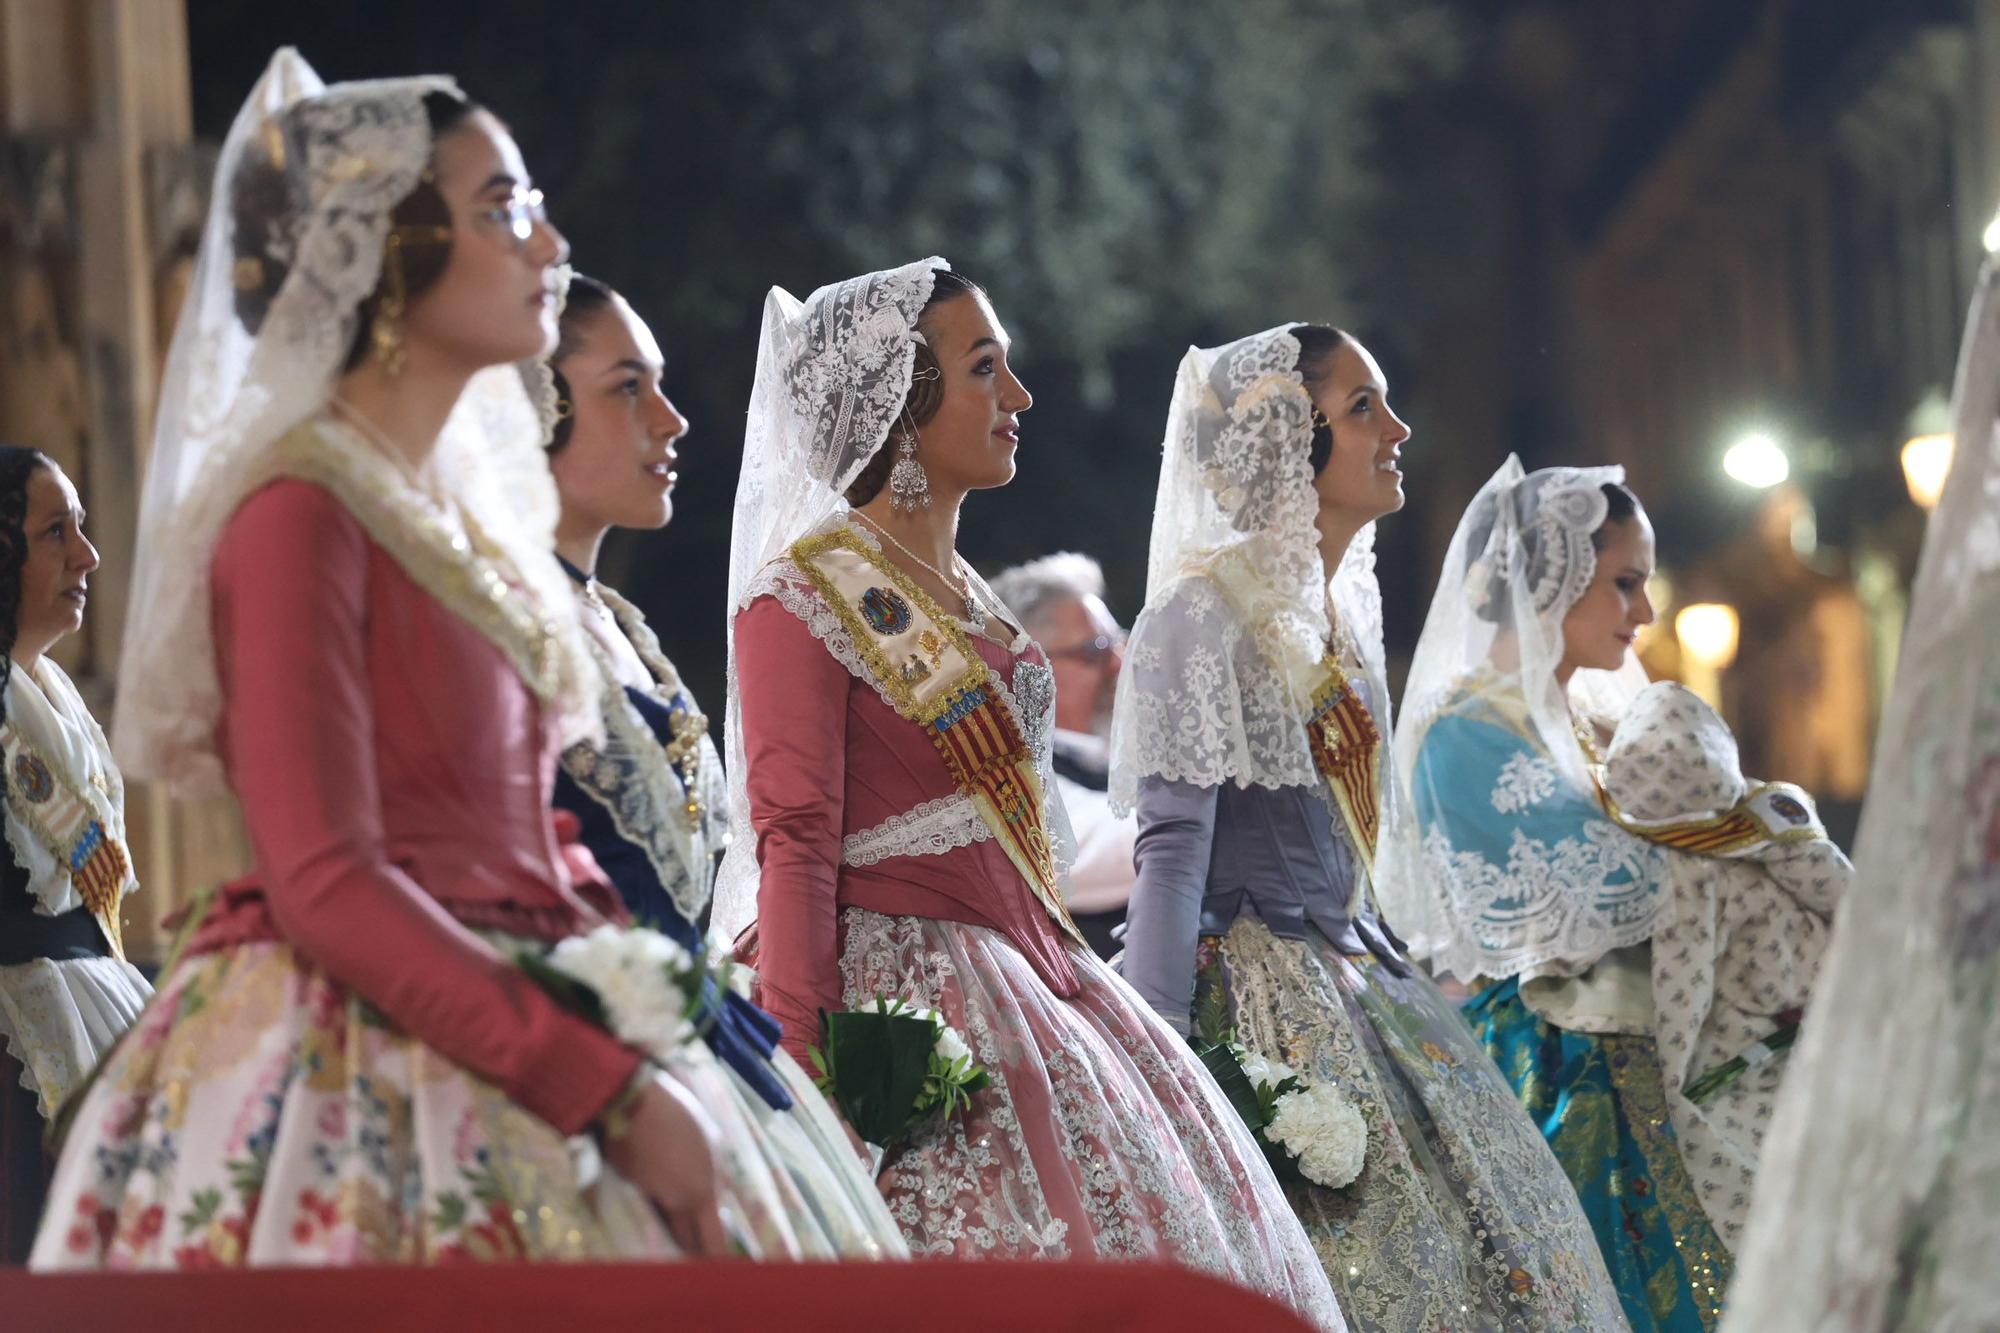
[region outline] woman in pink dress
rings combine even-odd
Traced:
[[[600,924],[618,909],[587,860],[560,844],[547,812],[558,744],[590,728],[596,701],[562,575],[546,553],[555,506],[532,410],[510,363],[548,350],[556,334],[551,271],[564,254],[507,130],[438,77],[327,86],[289,49],[277,54],[226,141],[195,284],[173,346],[147,480],[116,741],[127,771],[191,792],[227,784],[239,800],[257,867],[207,905],[151,1004],[77,1103],[31,1262],[42,1269],[616,1257],[782,1250],[739,1155],[720,1151],[704,1078],[653,1071],[637,1051],[555,1003],[513,959]]]
[[[769,299],[738,497],[732,563],[731,778],[746,794],[718,893],[716,927],[753,957],[764,1002],[797,1058],[821,1038],[821,1014],[890,996],[940,1011],[992,1077],[964,1114],[928,1123],[887,1153],[878,1181],[915,1254],[1170,1261],[1210,1270],[1285,1301],[1326,1328],[1345,1327],[1325,1278],[1257,1145],[1190,1049],[1081,943],[1062,906],[1061,868],[1067,831],[1050,782],[1053,680],[1045,656],[952,549],[963,495],[1012,479],[1019,417],[1032,401],[1007,364],[1007,338],[982,291],[933,259],[821,288],[802,305],[778,290]]]

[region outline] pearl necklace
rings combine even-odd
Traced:
[[[977,634],[984,635],[987,625],[987,614],[975,597],[971,579],[962,574],[956,579],[931,564],[898,540],[892,533],[857,509],[853,514],[903,553],[935,576],[963,600],[966,620]],[[953,559],[955,566],[962,566],[962,560],[954,550]]]

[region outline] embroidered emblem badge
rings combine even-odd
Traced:
[[[912,655],[900,667],[899,674],[906,683],[914,685],[928,678],[932,673],[931,668],[918,656]]]
[[[878,586],[866,589],[859,601],[860,612],[872,630],[884,636],[893,636],[906,630],[912,622],[912,613],[908,604],[896,591]]]
[[[947,646],[942,637],[933,629],[926,629],[919,634],[917,642],[919,649],[929,660],[930,665],[934,668],[942,662]]]
[[[38,756],[28,753],[23,753],[16,756],[13,766],[12,777],[17,787],[29,802],[39,804],[47,801],[53,795],[54,787],[52,775],[44,763]]]
[[[1770,803],[1773,810],[1794,825],[1801,825],[1810,822],[1811,815],[1800,802],[1788,795],[1777,794],[1771,797]]]

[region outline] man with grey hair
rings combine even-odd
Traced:
[[[1098,955],[1109,959],[1119,948],[1112,931],[1122,923],[1134,879],[1135,817],[1115,817],[1108,801],[1109,729],[1126,636],[1103,600],[1104,580],[1098,561],[1078,553],[1062,551],[1005,571],[992,580],[993,591],[1021,618],[1023,628],[1045,648],[1056,682],[1056,707],[1052,757],[1058,785],[1077,837],[1079,853],[1070,873],[1069,910]]]

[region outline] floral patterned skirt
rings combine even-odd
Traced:
[[[1715,1328],[1734,1265],[1732,1256],[1715,1231],[1689,1175],[1669,1115],[1657,1053],[1651,1036],[1592,1035],[1558,1028],[1532,1012],[1520,998],[1518,979],[1491,986],[1468,1002],[1465,1012],[1547,1139],[1576,1188],[1617,1285],[1632,1327],[1640,1333],[1701,1333]]]
[[[259,942],[188,958],[177,967],[83,1097],[62,1152],[31,1262],[42,1270],[674,1258],[678,1250],[646,1197],[597,1159],[587,1139],[568,1139],[498,1090],[386,1024],[371,1008],[280,943]],[[811,1138],[831,1131],[850,1165],[854,1159],[837,1126],[773,1125],[728,1071],[697,1045],[671,1071],[707,1110],[723,1137],[724,1218],[741,1250],[754,1257],[876,1256],[903,1252],[886,1211],[854,1197],[831,1163]]]
[[[1346,1327],[1312,1250],[1254,1140],[1185,1042],[1157,1019],[1124,982],[1081,946],[1070,950],[1082,992],[1069,1000],[1057,997],[1005,937],[981,926],[844,909],[843,1003],[852,1008],[883,994],[937,1009],[965,1038],[992,1078],[963,1115],[929,1125],[886,1158],[878,1181],[914,1253],[923,1256],[1077,1259],[1165,1259],[1208,1271],[1280,1300],[1325,1330]]]
[[[1203,939],[1198,1001],[1218,984],[1225,988],[1239,1038],[1252,1053],[1287,1064],[1310,1081],[1332,1082],[1357,1104],[1368,1130],[1362,1175],[1341,1190],[1300,1182],[1286,1187],[1355,1330],[1384,1333],[1408,1330],[1606,1330],[1623,1328],[1618,1299],[1571,1185],[1544,1141],[1451,1002],[1421,974],[1398,978],[1371,956],[1344,956],[1316,929],[1304,940],[1278,939],[1258,918],[1245,914],[1222,936]]]

